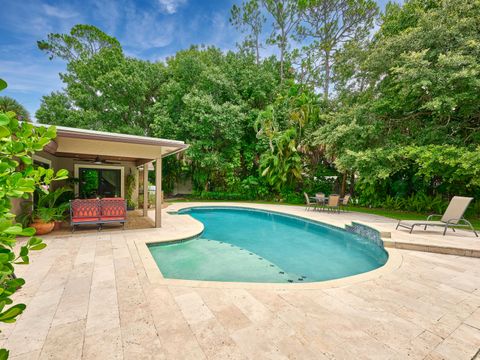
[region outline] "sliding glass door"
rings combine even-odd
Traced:
[[[79,170],[79,194],[80,198],[88,198],[121,197],[121,169],[98,168],[80,167]]]

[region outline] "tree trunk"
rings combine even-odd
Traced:
[[[350,181],[350,189],[349,191],[351,196],[353,196],[355,183],[355,173],[356,172],[352,171]]]
[[[325,51],[325,71],[324,90],[324,100],[327,101],[328,101],[329,97],[329,93],[330,73],[330,51]]]
[[[281,33],[281,37],[280,56],[280,76],[281,84],[283,84],[284,78],[284,56],[286,45],[285,36],[285,32],[283,28],[282,27]]]
[[[343,173],[341,188],[340,192],[340,196],[343,197],[345,195],[346,185],[347,177],[348,173],[346,172]]]
[[[259,65],[259,41],[258,36],[257,34],[256,41],[256,64]]]
[[[283,84],[284,78],[284,51],[283,46],[280,50],[280,76],[281,84]]]

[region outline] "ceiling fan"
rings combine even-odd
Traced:
[[[98,155],[93,159],[87,159],[84,161],[90,162],[93,164],[99,165],[106,164],[120,164],[120,162],[117,162],[104,159],[102,160]]]

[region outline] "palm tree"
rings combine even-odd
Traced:
[[[10,111],[14,112],[17,116],[17,119],[20,120],[26,121],[30,121],[30,115],[26,108],[13,98],[6,96],[0,96],[0,112],[6,112]]]

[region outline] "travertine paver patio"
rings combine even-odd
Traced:
[[[10,349],[12,359],[227,359],[442,359],[471,359],[480,347],[480,259],[393,249],[403,257],[401,267],[370,280],[345,286],[313,290],[257,288],[217,288],[163,285],[150,282],[135,243],[146,238],[172,236],[197,230],[184,217],[164,215],[164,229],[135,230],[120,232],[84,233],[71,236],[47,237],[48,248],[32,256],[32,263],[21,272],[28,282],[16,298],[29,306],[16,324],[2,325],[2,345]],[[382,218],[357,215],[373,221]]]

